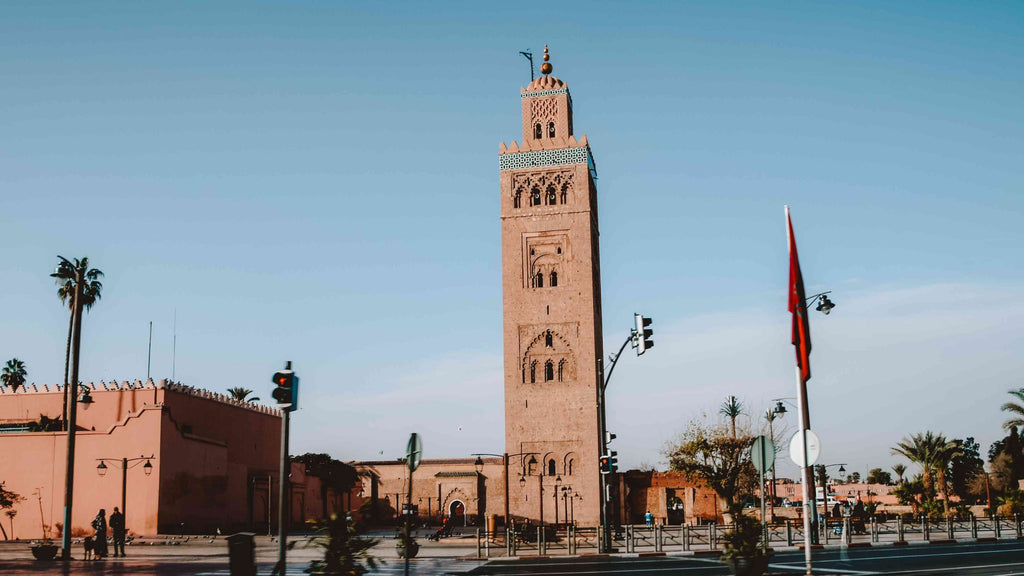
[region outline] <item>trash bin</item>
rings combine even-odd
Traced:
[[[243,532],[230,535],[226,538],[229,550],[229,566],[231,576],[256,576],[256,570],[254,550],[254,533]]]

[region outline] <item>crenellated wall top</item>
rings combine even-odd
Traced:
[[[146,381],[137,380],[133,382],[125,380],[121,382],[113,381],[107,381],[81,383],[78,387],[88,389],[92,392],[101,393],[107,391],[145,390],[164,390],[206,399],[247,409],[262,413],[281,416],[281,411],[268,406],[238,400],[228,395],[204,389],[186,385],[166,379],[155,380],[150,379]],[[44,384],[38,385],[34,383],[21,387],[15,392],[4,386],[0,386],[0,397],[4,396],[46,393],[58,393],[63,392],[64,386],[60,384]]]

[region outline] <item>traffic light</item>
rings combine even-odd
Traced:
[[[609,461],[609,473],[616,473],[618,469],[617,463],[618,463],[617,455],[617,451],[609,451],[608,455]]]
[[[643,354],[646,350],[654,346],[654,341],[652,340],[653,330],[647,327],[651,326],[652,320],[639,314],[635,314],[635,328],[633,331],[633,338],[632,347],[635,348],[638,356]]]
[[[607,455],[602,455],[599,460],[600,466],[600,474],[609,474],[611,471],[611,457]]]
[[[611,432],[606,431],[605,434],[605,443],[606,445],[611,443],[616,437],[617,439],[617,435]]]
[[[276,386],[272,393],[272,397],[276,400],[280,408],[289,411],[294,411],[297,407],[299,379],[290,368],[290,362],[288,362],[289,368],[276,372],[271,380]]]

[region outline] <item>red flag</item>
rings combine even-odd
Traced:
[[[805,290],[799,263],[796,244],[788,206],[784,209],[786,213],[790,261],[789,282],[789,298],[788,307],[792,315],[792,343],[795,347],[797,365],[800,369],[801,377],[804,382],[811,378],[809,358],[811,350],[811,343],[809,325],[807,314]]]

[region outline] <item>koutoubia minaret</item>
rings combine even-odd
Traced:
[[[594,526],[600,522],[598,385],[600,381],[598,361],[603,357],[597,198],[594,161],[586,136],[574,136],[572,101],[566,83],[551,75],[553,69],[546,46],[541,76],[521,90],[522,116],[522,143],[500,144],[500,166],[506,431],[506,451],[511,455],[509,467],[510,515],[548,522],[575,520],[578,524]]]

